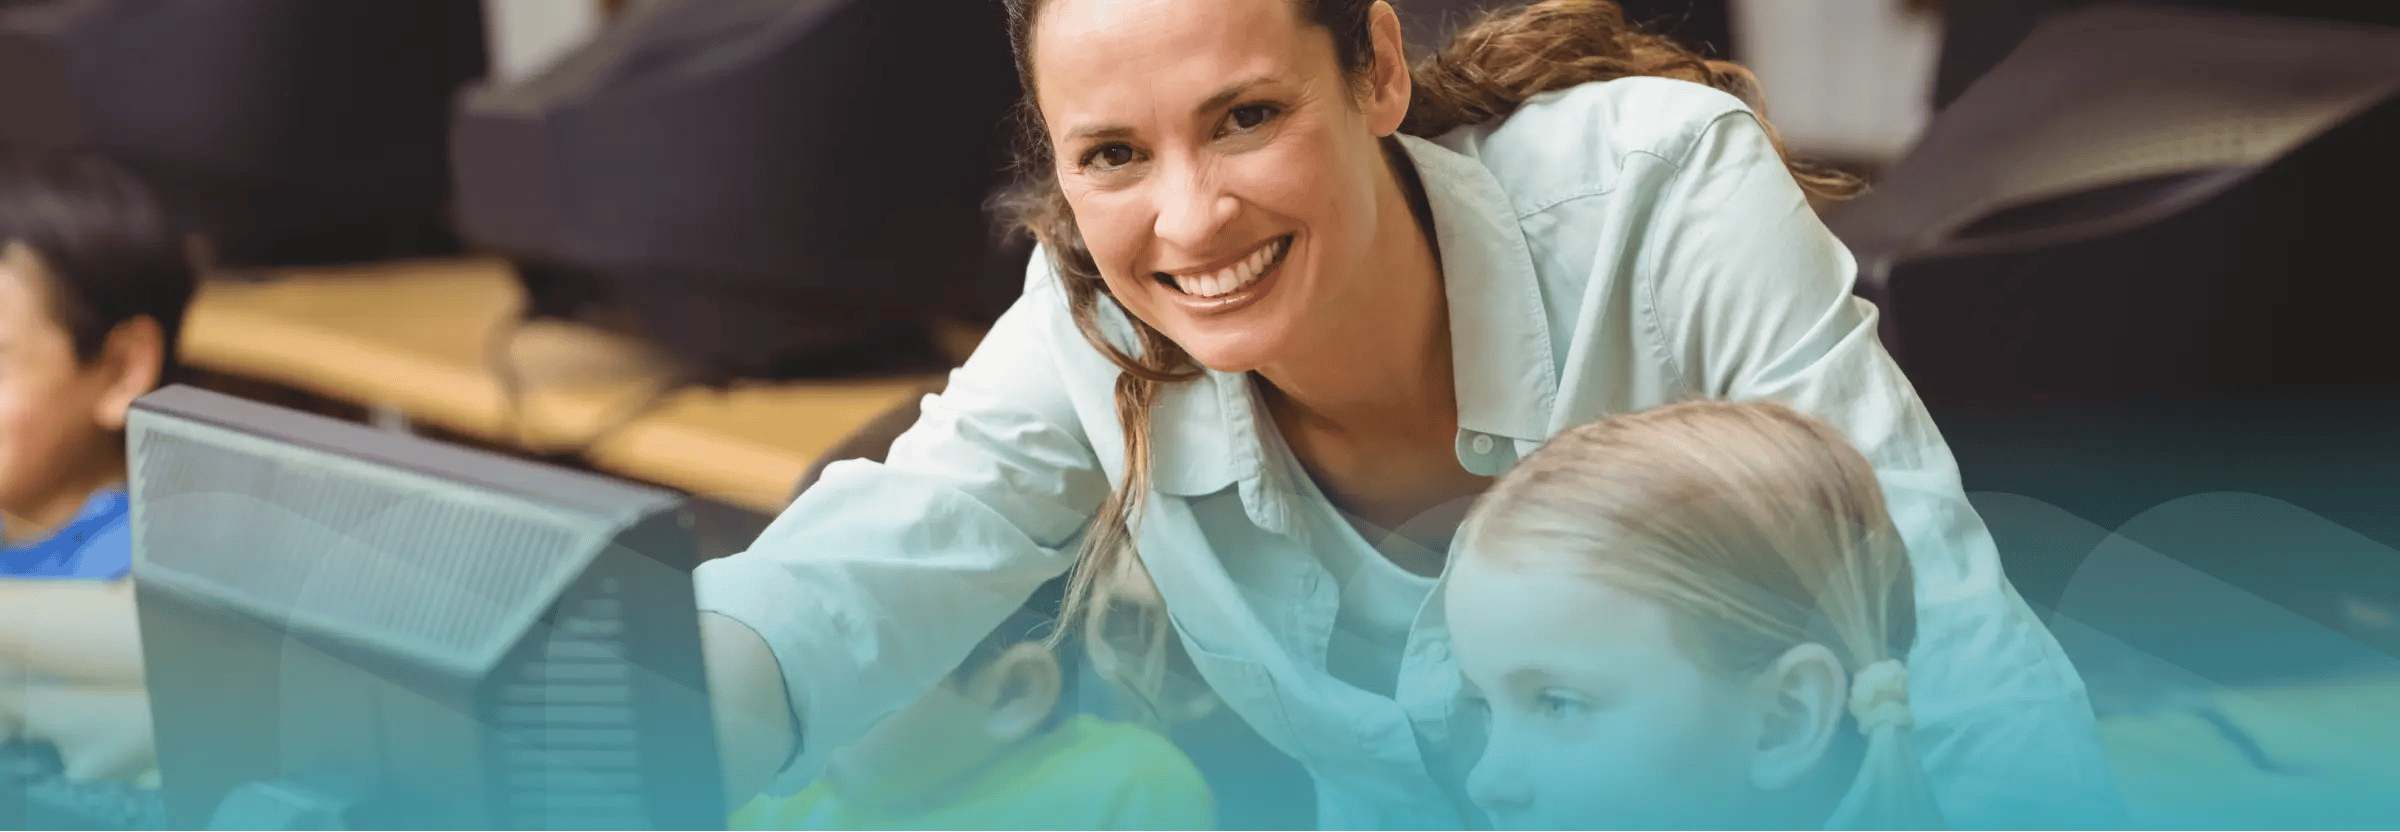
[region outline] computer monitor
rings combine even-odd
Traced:
[[[726,821],[689,571],[694,559],[689,517],[676,494],[174,385],[139,399],[127,424],[135,580],[168,828],[473,828],[478,829],[721,828]]]

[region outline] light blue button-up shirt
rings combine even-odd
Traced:
[[[1965,498],[1951,453],[1876,335],[1874,308],[1849,294],[1855,261],[1815,216],[1753,115],[1735,98],[1697,84],[1636,77],[1541,95],[1504,120],[1432,140],[1400,139],[1426,187],[1448,297],[1460,425],[1456,454],[1469,472],[1495,476],[1564,427],[1689,397],[1778,400],[1838,425],[1873,462],[1917,569],[1920,624],[1909,676],[1921,754],[1951,822],[1967,827],[2115,824],[2116,802],[2082,683],[2057,644],[2005,580],[1991,538]],[[881,717],[927,691],[1038,585],[1070,567],[1080,535],[1124,465],[1112,389],[1118,371],[1078,334],[1045,256],[1035,256],[1026,292],[882,462],[837,462],[743,554],[704,565],[696,576],[702,606],[755,628],[779,658],[807,742],[782,783],[792,786]],[[1164,392],[1154,418],[1153,486],[1137,541],[1183,645],[1210,686],[1269,741],[1307,766],[1327,828],[1436,828],[1475,822],[1460,806],[1447,725],[1458,684],[1434,581],[1386,646],[1398,672],[1389,696],[1338,679],[1327,664],[1350,573],[1369,544],[1304,480],[1245,375],[1213,372]]]

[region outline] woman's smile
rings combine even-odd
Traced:
[[[1248,305],[1269,293],[1290,251],[1294,237],[1287,234],[1270,240],[1253,248],[1249,253],[1202,268],[1176,272],[1155,272],[1153,278],[1183,305],[1194,312],[1223,314]]]

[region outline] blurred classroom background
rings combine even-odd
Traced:
[[[704,557],[740,551],[825,460],[877,455],[1022,286],[1028,244],[998,235],[982,205],[1000,183],[1016,86],[996,2],[962,0],[0,0],[0,140],[110,151],[160,183],[212,269],[182,337],[191,382],[223,392],[677,489],[701,506]],[[1874,189],[1824,216],[1861,259],[1860,292],[1883,305],[1886,339],[1936,415],[2029,603],[2095,635],[2071,647],[2159,658],[2207,627],[2252,627],[2221,615],[2169,626],[2107,605],[2094,553],[2133,544],[2286,614],[2276,625],[2339,632],[2388,656],[2400,648],[2389,611],[2400,598],[2400,433],[2388,429],[2400,399],[2382,287],[2400,276],[2388,249],[2400,107],[2400,4],[2213,0],[1625,0],[1627,13],[1757,73],[1771,118],[1795,150],[1868,177]],[[2167,802],[2202,781],[2239,793],[2316,788],[2250,767],[2186,707],[2137,696],[2112,721],[2112,741],[2152,749],[2125,778],[2137,801]],[[2228,696],[2297,745],[2392,727],[2308,721],[2318,666],[2271,678],[2211,673],[2187,655],[2181,702]],[[2181,498],[2214,492],[2258,498],[2205,516],[2248,531],[2195,536],[2189,523],[2140,522]],[[1395,0],[1421,51],[1483,4],[1466,0]],[[2150,685],[2095,674],[2095,691]],[[1271,771],[1211,762],[1220,777]]]

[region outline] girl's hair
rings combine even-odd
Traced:
[[[1914,578],[1903,543],[1891,522],[1871,464],[1836,430],[1778,404],[1701,402],[1672,405],[1581,426],[1557,436],[1502,476],[1471,512],[1460,534],[1471,559],[1505,569],[1530,558],[1570,558],[1570,569],[1662,603],[1671,613],[1676,635],[1705,667],[1732,678],[1757,674],[1796,645],[1822,643],[1840,659],[1855,687],[1844,729],[1859,730],[1861,709],[1893,702],[1859,702],[1898,669],[1915,639]],[[1838,824],[1871,828],[1933,828],[1940,825],[1904,712],[1871,714],[1856,776]]]
[[[1121,370],[1114,393],[1123,439],[1125,474],[1098,509],[1068,584],[1057,638],[1073,631],[1096,636],[1120,600],[1112,587],[1142,579],[1134,550],[1133,524],[1149,486],[1150,415],[1164,385],[1197,379],[1202,371],[1177,344],[1129,314],[1136,350],[1128,354],[1105,336],[1102,325],[1103,303],[1115,304],[1077,228],[1059,182],[1036,94],[1031,39],[1037,17],[1046,0],[1004,0],[1023,96],[1018,113],[1017,183],[996,202],[1014,229],[1033,235],[1043,246],[1064,288],[1072,317],[1083,336]],[[1668,38],[1630,25],[1618,5],[1610,0],[1541,0],[1517,7],[1489,12],[1457,33],[1449,45],[1411,67],[1412,98],[1400,131],[1429,138],[1506,116],[1536,94],[1635,75],[1665,77],[1711,85],[1758,106],[1760,94],[1750,73],[1733,64],[1708,60]],[[1291,0],[1303,21],[1330,33],[1340,67],[1355,82],[1364,82],[1376,61],[1369,14],[1377,0]],[[1139,698],[1163,666],[1151,647],[1165,643],[1163,612],[1142,613],[1121,639],[1088,638],[1088,645],[1131,644],[1124,664],[1101,663],[1131,672],[1116,679]],[[1843,174],[1819,170],[1786,154],[1787,165],[1803,188],[1818,199],[1841,199],[1860,191],[1860,182]]]

